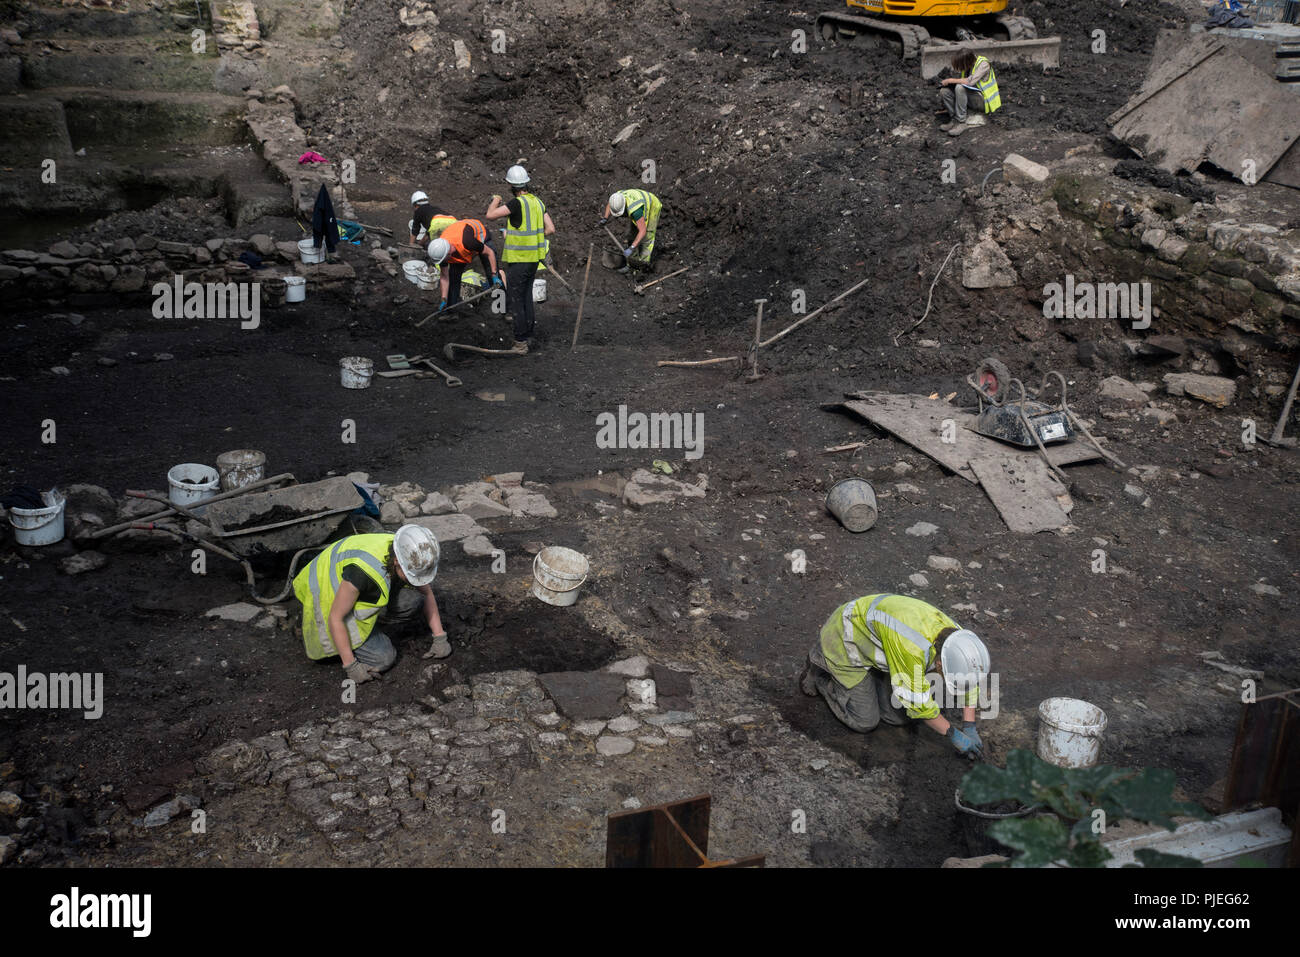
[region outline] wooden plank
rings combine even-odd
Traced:
[[[1011,461],[1041,461],[1037,450],[1022,449],[985,437],[974,431],[977,417],[954,407],[941,400],[915,395],[856,393],[854,397],[831,408],[846,408],[880,428],[896,436],[972,483],[980,481],[968,465],[971,459],[999,454]],[[1076,441],[1047,447],[1048,458],[1054,465],[1061,466],[1102,458],[1087,442]],[[947,443],[942,440],[945,420],[952,420],[956,427],[955,442]]]
[[[973,458],[969,464],[1006,523],[1013,532],[1034,533],[1062,528],[1069,524],[1069,519],[1058,500],[1057,495],[1067,494],[1065,489],[1047,468],[1039,457],[1018,462],[998,455]]]

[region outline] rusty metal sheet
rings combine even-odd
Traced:
[[[1011,531],[1021,533],[1034,533],[1058,529],[1069,525],[1070,521],[1060,501],[1062,496],[1068,501],[1068,492],[1040,459],[1014,460],[998,455],[973,457],[969,464]]]

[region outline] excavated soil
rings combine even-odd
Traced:
[[[936,270],[959,233],[963,194],[1020,144],[1047,164],[1078,147],[1124,155],[1104,142],[1105,118],[1137,89],[1158,29],[1183,19],[1168,3],[1024,3],[1020,11],[1063,39],[1061,71],[999,68],[1005,106],[991,127],[953,141],[938,132],[933,88],[881,46],[813,41],[813,13],[701,0],[639,8],[634,30],[615,4],[561,0],[539,4],[439,4],[442,29],[469,38],[508,24],[510,55],[475,54],[472,71],[434,70],[407,57],[393,2],[362,0],[346,9],[340,72],[298,90],[302,124],[322,153],[356,158],[359,182],[349,190],[360,219],[405,231],[405,197],[416,186],[465,215],[478,215],[508,165],[523,158],[558,225],[556,266],[576,285],[590,244],[606,240],[594,223],[611,188],[632,185],[650,158],[666,205],[656,272],[691,269],[637,297],[626,279],[593,264],[579,347],[569,351],[577,298],[552,281],[533,354],[501,361],[469,356],[451,366],[466,384],[379,378],[364,392],[338,388],[338,357],[440,351],[444,341],[500,346],[509,329],[485,307],[413,331],[434,296],[370,269],[364,250],[340,247],[360,274],[350,298],[324,295],[262,314],[261,327],[152,318],[147,309],[51,309],[7,315],[0,467],[13,484],[159,488],[169,467],[242,447],[265,451],[269,470],[309,480],[356,470],[433,489],[512,469],[548,485],[649,466],[654,457],[708,478],[708,498],[640,512],[595,507],[610,496],[555,493],[560,518],[492,536],[508,555],[506,584],[454,545],[445,548],[436,586],[455,653],[433,689],[482,671],[594,668],[631,649],[726,670],[800,733],[869,770],[896,769],[897,813],[871,829],[870,855],[849,832],[818,834],[807,863],[935,864],[965,847],[950,795],[966,768],[925,728],[852,735],[794,685],[807,648],[836,604],[876,590],[910,590],[968,620],[987,640],[1002,678],[1001,717],[989,729],[1006,747],[1031,745],[1038,701],[1061,693],[1097,702],[1110,717],[1107,761],[1173,767],[1187,796],[1210,802],[1228,763],[1240,682],[1200,662],[1204,650],[1265,673],[1268,688],[1300,685],[1300,655],[1285,637],[1296,618],[1296,453],[1236,442],[1243,416],[1272,424],[1277,405],[1247,393],[1227,412],[1185,401],[1174,426],[1098,424],[1125,463],[1160,466],[1145,506],[1123,491],[1134,479],[1097,463],[1072,468],[1075,534],[1013,536],[980,490],[862,422],[818,407],[860,388],[972,397],[963,379],[990,352],[1033,379],[1048,367],[1066,371],[1079,413],[1097,417],[1096,385],[1105,375],[1150,376],[1136,361],[1102,371],[1078,365],[1075,342],[1102,329],[1055,324],[1030,337],[1014,330],[1034,310],[1021,290],[969,291],[947,274],[923,328],[897,348],[892,335],[921,315]],[[46,862],[157,863],[177,858],[160,845],[91,853],[76,836],[90,822],[116,827],[187,778],[196,759],[221,744],[337,712],[337,669],[307,661],[289,629],[253,630],[202,615],[243,595],[240,571],[214,558],[206,576],[192,575],[188,550],[112,553],[106,569],[70,578],[55,567],[71,546],[27,550],[4,545],[1,658],[36,670],[104,671],[108,704],[97,723],[64,714],[0,715],[0,758],[16,765],[7,787],[43,788],[72,824],[45,837]],[[602,629],[526,597],[531,539],[572,546],[592,556],[594,576],[584,590],[623,624]],[[771,299],[764,328],[784,326],[796,288],[813,308],[865,277],[867,289],[766,352],[756,384],[728,371],[656,368],[654,360],[736,354],[752,334],[753,299]],[[705,455],[597,448],[595,417],[618,408],[705,413]],[[107,219],[90,230],[194,242],[228,233],[217,202],[180,198]],[[870,478],[882,503],[879,524],[861,536],[844,532],[823,509],[825,489],[850,473]],[[408,636],[384,682],[360,689],[367,708],[421,697],[424,639]],[[1092,574],[1093,537],[1103,538],[1116,574]],[[245,230],[297,239],[291,220],[263,220]],[[1105,29],[1111,50],[1100,64],[1089,51],[1092,29]],[[293,863],[331,863],[328,846],[311,844]],[[960,558],[956,574],[926,569],[933,554]],[[790,53],[791,29],[810,33],[808,54]],[[252,819],[274,811],[248,795],[240,812]],[[940,181],[945,158],[957,159],[957,186]],[[808,572],[793,574],[787,553],[805,550]],[[42,421],[57,420],[58,442],[40,443]],[[928,539],[905,534],[918,521],[939,526]],[[632,121],[641,124],[626,144],[607,145]],[[861,450],[827,455],[822,449],[857,440]],[[344,419],[356,423],[357,442],[340,441]],[[1280,597],[1251,591],[1260,580],[1280,588]],[[761,853],[770,835],[737,843]]]

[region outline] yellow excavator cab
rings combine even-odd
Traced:
[[[1000,13],[1008,6],[1008,0],[846,0],[848,6],[858,8],[870,14],[903,17],[972,17]]]

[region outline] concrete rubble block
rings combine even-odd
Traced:
[[[558,512],[545,496],[541,493],[520,487],[513,487],[505,486],[506,505],[514,517],[554,518],[558,517]]]
[[[631,678],[640,678],[648,675],[649,661],[644,655],[638,655],[629,658],[614,662],[606,666],[604,670],[613,674],[620,675]]]
[[[1048,180],[1050,172],[1047,167],[1026,158],[1016,153],[1011,153],[1003,160],[1003,177],[1006,182],[1030,186],[1042,184]]]
[[[430,4],[421,0],[416,0],[403,6],[399,12],[399,19],[402,25],[410,27],[437,27],[439,22],[438,18]]]
[[[457,69],[470,69],[472,62],[471,55],[466,44],[460,39],[453,40],[453,51],[455,56]]]
[[[453,514],[426,516],[410,519],[410,523],[427,528],[433,532],[440,543],[455,541],[478,535],[487,535],[487,530],[482,527],[469,515]]]
[[[555,747],[565,745],[568,741],[568,736],[562,733],[553,731],[540,733],[537,739],[540,744],[547,747]]]
[[[938,526],[931,523],[923,522],[918,522],[904,530],[906,534],[917,537],[925,537],[933,534],[938,531]]]
[[[606,735],[599,738],[596,743],[597,753],[604,756],[617,756],[630,753],[635,748],[635,743],[629,738],[617,736]]]
[[[960,560],[949,557],[934,555],[930,555],[927,559],[927,565],[930,569],[938,571],[951,572],[960,571],[962,566]]]
[[[1007,255],[995,241],[988,237],[967,250],[964,257],[962,267],[962,283],[967,288],[975,289],[1012,287],[1018,283],[1018,276]]]
[[[273,255],[277,249],[274,240],[268,235],[259,233],[251,236],[249,241],[254,251],[260,256],[265,257]]]
[[[467,556],[474,558],[480,558],[491,557],[497,550],[490,540],[482,535],[473,535],[462,540],[462,548]]]
[[[441,515],[456,512],[456,507],[451,498],[439,492],[432,492],[427,494],[420,506],[420,513],[426,516]]]
[[[484,495],[468,493],[457,497],[455,503],[457,510],[461,513],[475,519],[487,519],[511,516],[512,511],[509,506],[499,503]]]
[[[1119,376],[1113,375],[1102,380],[1099,390],[1099,395],[1104,399],[1112,402],[1135,407],[1147,405],[1148,397],[1145,391],[1133,383]]]
[[[928,587],[929,583],[927,576],[922,573],[914,573],[909,575],[908,579],[911,584],[915,587],[921,588]]]
[[[246,602],[238,602],[218,607],[209,610],[205,613],[205,617],[215,617],[222,620],[245,623],[258,616],[262,611],[262,607]]]
[[[607,723],[603,720],[588,720],[575,723],[573,726],[574,731],[586,737],[598,737],[604,730]]]
[[[624,715],[609,721],[607,726],[609,730],[618,734],[625,734],[641,726],[641,722],[630,716]]]
[[[651,705],[656,704],[656,689],[655,682],[651,679],[634,679],[626,681],[626,691],[629,701],[636,704]]]
[[[667,504],[677,499],[692,498],[705,498],[705,489],[664,475],[653,473],[645,469],[636,469],[623,491],[623,500],[626,505],[638,509],[657,504]]]
[[[1223,409],[1233,401],[1236,391],[1236,384],[1233,380],[1223,377],[1189,373],[1169,373],[1164,376],[1165,389],[1169,394],[1177,396],[1189,396]]]
[[[494,474],[491,478],[492,483],[497,487],[503,490],[520,487],[525,473],[521,471],[515,472],[505,472]]]
[[[622,713],[621,700],[626,690],[625,679],[620,676],[603,672],[585,672],[569,671],[538,675],[538,679],[546,693],[554,701],[557,712],[574,721],[613,718]]]
[[[101,568],[107,565],[108,559],[103,553],[91,550],[81,552],[61,560],[59,564],[60,570],[69,575],[75,575]]]
[[[397,502],[383,502],[380,506],[380,512],[379,521],[386,526],[393,526],[403,524],[407,516],[401,507]]]
[[[136,822],[139,827],[152,828],[163,826],[184,812],[192,810],[200,806],[199,799],[192,795],[183,794],[154,808]]]

